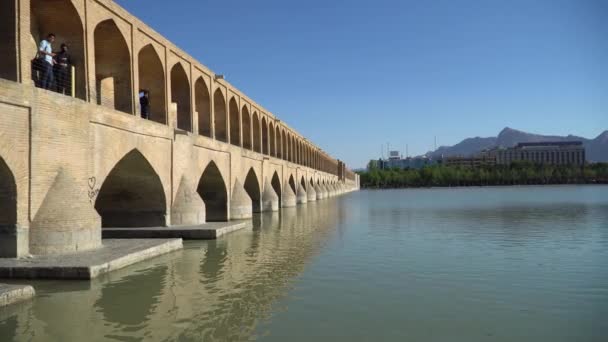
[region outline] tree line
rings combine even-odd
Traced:
[[[555,165],[535,164],[528,162],[515,162],[509,165],[487,165],[476,167],[462,167],[439,165],[426,166],[420,169],[380,169],[369,164],[368,171],[359,172],[361,188],[393,188],[426,187],[475,186],[514,185],[559,184],[592,184],[599,183],[608,184],[608,163],[594,163],[583,166],[567,165]]]

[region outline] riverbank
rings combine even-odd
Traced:
[[[361,181],[361,188],[385,189],[390,188],[415,188],[440,187],[486,186],[535,185],[590,184],[608,184],[608,163],[598,163],[586,165],[582,167],[566,165],[542,165],[526,163],[515,163],[508,166],[504,165],[482,166],[473,168],[469,167],[457,167],[437,165],[425,167],[420,169],[372,169],[368,171],[359,173]]]

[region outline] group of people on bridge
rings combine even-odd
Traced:
[[[68,47],[66,43],[61,44],[61,49],[58,53],[53,51],[52,45],[56,38],[55,34],[51,33],[39,43],[37,55],[33,62],[33,67],[34,75],[38,77],[35,80],[38,87],[49,90],[54,90],[62,94],[71,95],[71,68],[72,62],[69,53]]]

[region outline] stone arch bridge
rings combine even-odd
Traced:
[[[5,0],[0,5],[0,34],[4,44],[0,45],[0,183],[0,256],[17,257],[29,254],[55,254],[92,249],[101,246],[101,227],[174,226],[251,218],[253,212],[269,211],[321,199],[358,188],[358,177],[340,161],[330,156],[278,118],[110,0]],[[36,71],[32,67],[38,44],[51,31],[57,36],[55,44],[68,43],[74,64],[72,97],[35,87]],[[149,120],[140,118],[139,89],[149,90],[151,107]]]

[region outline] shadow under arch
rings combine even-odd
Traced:
[[[75,97],[86,100],[86,68],[84,32],[83,22],[74,6],[70,0],[31,0],[30,5],[30,31],[31,37],[35,45],[35,50],[31,50],[33,59],[41,40],[46,38],[49,33],[53,33],[57,36],[53,44],[53,50],[59,50],[61,44],[65,43],[68,46],[72,65],[75,67]],[[33,71],[32,78],[37,82],[39,74]],[[10,46],[10,40],[3,40],[3,45]],[[14,3],[16,0],[2,0],[3,3]],[[3,54],[3,65],[6,54]],[[4,12],[1,19],[4,19],[5,14]],[[6,5],[2,5],[3,10]]]
[[[227,221],[228,217],[227,203],[228,197],[225,183],[220,171],[214,161],[211,161],[205,169],[199,181],[197,191],[205,203],[206,213],[206,221]]]
[[[138,150],[134,149],[129,152],[117,163],[104,180],[95,203],[95,208],[102,219],[102,227],[143,227],[166,226],[166,199],[161,179],[147,160]]]
[[[5,228],[12,228],[16,226],[17,222],[17,190],[14,176],[2,157],[0,157],[0,229]]]
[[[279,200],[279,204],[283,203],[282,202],[282,192],[280,180],[277,172],[275,171],[273,175],[271,180],[271,184],[275,192],[278,196]]]
[[[150,108],[149,119],[158,123],[167,124],[165,95],[166,97],[165,84],[165,78],[163,65],[160,58],[152,44],[148,44],[141,49],[138,54],[139,89],[148,90]],[[141,107],[140,112],[141,115]]]
[[[94,36],[95,72],[96,78],[97,100],[98,104],[104,106],[131,114],[132,108],[131,63],[130,55],[128,46],[122,34],[113,19],[108,19],[101,22],[95,27]]]
[[[256,172],[251,167],[245,179],[244,188],[247,193],[251,199],[252,203],[252,210],[255,214],[261,212],[261,193],[260,186]]]
[[[289,181],[288,181],[290,186],[292,189],[294,194],[297,194],[297,191],[295,183],[293,176],[294,175],[290,175]]]
[[[304,176],[302,176],[301,179],[300,183],[306,192],[307,189],[307,186]]]

